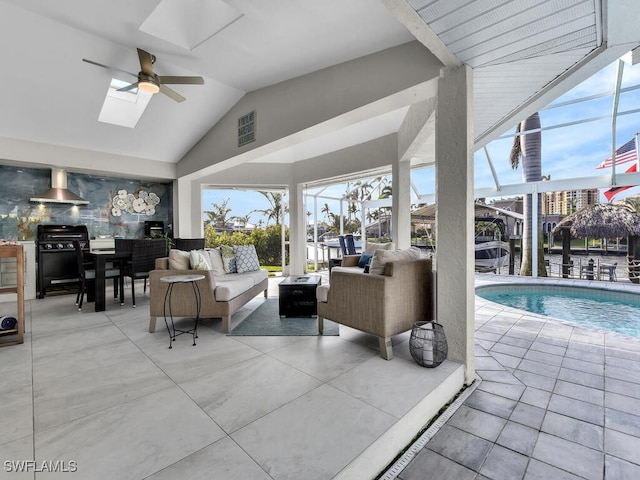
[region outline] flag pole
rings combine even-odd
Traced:
[[[624,63],[622,60],[618,60],[617,70],[617,74],[612,111],[611,126],[612,131],[611,134],[612,166],[611,179],[611,186],[617,186],[616,171],[616,127],[619,98],[621,84],[624,67]]]
[[[638,172],[640,172],[640,152],[638,149],[638,137],[640,134],[640,132],[636,132],[634,138],[635,138],[636,158],[636,167]]]

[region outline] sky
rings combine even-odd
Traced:
[[[603,69],[556,100],[540,111],[542,131],[542,175],[551,175],[551,180],[609,174],[611,169],[595,169],[599,164],[611,155],[611,116],[617,71],[617,60]],[[212,203],[220,204],[229,197],[228,207],[231,211],[230,215],[242,216],[249,215],[250,223],[257,224],[263,217],[253,211],[268,209],[270,205],[263,195],[253,191],[225,190],[205,190],[203,194],[203,210],[210,210]],[[640,129],[640,89],[620,94],[616,132],[616,149],[631,139]],[[501,185],[522,183],[522,169],[512,170],[508,159],[516,126],[489,144],[487,148]],[[493,179],[484,149],[480,149],[474,154],[475,172],[475,188],[493,187]],[[412,170],[412,181],[421,194],[435,193],[434,168]],[[634,66],[624,63],[622,88],[640,86],[640,64]],[[338,198],[345,192],[345,184],[324,189],[322,195]],[[318,198],[318,209],[327,202],[334,213],[339,214],[339,201],[322,198]],[[544,129],[599,116],[607,117],[601,120],[546,130]],[[615,201],[640,193],[640,186],[627,190],[616,196]],[[573,100],[602,94],[606,96],[563,106],[559,105]],[[624,172],[629,164],[617,168],[617,172]],[[312,191],[307,197],[313,209]],[[318,222],[324,220],[324,215],[318,212]],[[607,201],[601,193],[600,197],[602,202]]]

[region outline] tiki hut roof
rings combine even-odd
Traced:
[[[558,233],[565,227],[569,227],[572,236],[578,238],[613,238],[640,235],[640,215],[636,214],[631,208],[623,204],[619,204],[599,203],[601,204],[590,205],[567,217],[560,221],[553,230],[554,235]]]

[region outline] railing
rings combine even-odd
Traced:
[[[617,275],[627,266],[618,264],[618,262],[612,263],[601,263],[599,258],[595,260],[591,259],[584,261],[581,257],[577,263],[572,261],[567,264],[550,264],[548,260],[546,261],[547,275],[550,277],[557,276],[561,278],[573,278],[591,280],[617,281],[618,277],[627,277],[627,275]],[[640,266],[640,260],[636,263]]]

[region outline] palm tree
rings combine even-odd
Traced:
[[[539,113],[536,112],[517,125],[513,144],[510,156],[511,167],[517,170],[520,160],[522,161],[522,175],[524,183],[541,181],[541,138]],[[532,276],[532,222],[532,194],[526,194],[523,200],[524,220],[524,226],[521,247],[522,258],[520,276]],[[538,241],[538,276],[546,276],[546,271],[543,252],[542,243]],[[538,225],[541,225],[541,203],[538,201],[538,209],[536,213],[538,220]],[[541,232],[538,238],[543,238]],[[525,131],[523,135],[518,134]]]
[[[636,214],[640,214],[640,198],[636,197],[629,197],[624,199],[624,201]]]
[[[326,221],[329,217],[331,213],[331,211],[328,203],[325,203],[321,209],[321,213],[324,214],[324,217]]]
[[[263,195],[269,202],[270,206],[269,208],[260,210],[261,209],[254,210],[254,212],[262,214],[266,217],[266,224],[269,225],[270,220],[274,220],[275,225],[279,225],[281,220],[284,216],[286,209],[283,210],[282,193],[268,192],[260,191],[259,193]]]
[[[204,221],[204,225],[205,229],[210,225],[220,229],[226,229],[226,224],[230,219],[228,216],[231,211],[232,210],[226,206],[231,198],[227,198],[220,204],[212,203],[212,210],[204,211],[204,212],[209,218]]]

